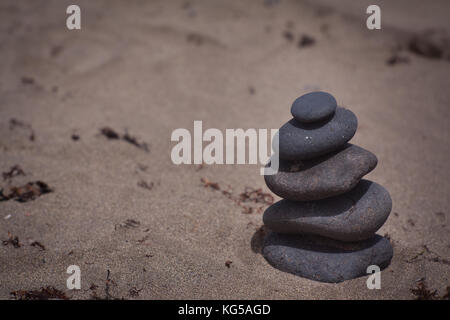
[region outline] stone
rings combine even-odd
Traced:
[[[337,107],[337,103],[334,97],[330,94],[325,92],[318,91],[308,93],[296,99],[292,105],[291,109],[291,113],[293,117],[297,120],[301,122],[307,123],[314,122],[325,119],[331,116],[335,111]]]
[[[314,158],[336,150],[340,148],[354,136],[357,128],[357,119],[353,112],[344,108],[338,107],[333,116],[329,119],[318,122],[310,123],[303,123],[296,120],[292,119],[282,126],[278,131],[279,139],[279,148],[275,145],[273,150],[279,150],[279,158],[287,160],[302,160]]]
[[[268,207],[263,216],[264,224],[270,229],[275,232],[289,234],[313,234],[342,241],[358,241],[368,239],[374,236],[375,232],[385,223],[392,209],[392,201],[388,192],[380,184],[362,179],[354,189],[342,195],[322,200],[305,202],[282,200]]]
[[[367,267],[371,265],[376,265],[382,269],[388,266],[393,256],[393,250],[389,240],[376,234],[373,238],[359,242],[342,242],[317,236],[295,235],[285,235],[272,232],[267,235],[265,239],[262,251],[265,258],[272,266],[282,271],[313,280],[331,283],[336,283],[362,276],[367,276]]]
[[[377,164],[377,159],[374,154],[360,147],[348,143],[343,149],[311,160],[298,161],[294,162],[284,160],[280,160],[279,170],[275,175],[264,175],[265,181],[270,190],[282,198],[298,201],[306,201],[323,199],[341,194],[352,189],[360,180],[363,176],[367,174],[375,168]]]

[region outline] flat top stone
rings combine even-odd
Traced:
[[[347,144],[340,150],[311,160],[295,161],[288,161],[280,159],[279,169],[276,174],[264,176],[265,181],[270,190],[282,198],[298,201],[303,201],[318,200],[338,195],[350,190],[359,182],[362,177],[374,169],[377,164],[377,159],[374,154],[360,147],[351,144]]]
[[[308,123],[317,121],[322,120],[332,115],[335,111],[337,107],[337,103],[335,99],[331,94],[320,91],[316,91],[318,92],[313,92],[303,95],[296,99],[292,105],[291,109],[291,113],[294,118],[298,121]]]
[[[348,192],[339,196],[317,201],[303,202],[298,201],[282,200],[270,206],[265,212],[263,218],[264,223],[267,227],[275,232],[293,234],[314,234],[342,241],[358,241],[371,238],[380,227],[385,223],[392,209],[392,201],[388,192],[380,185],[367,180],[361,180],[355,188]]]
[[[303,123],[293,119],[284,124],[278,131],[279,142],[279,146],[274,145],[274,150],[279,150],[279,158],[287,160],[298,160],[311,159],[328,153],[336,150],[340,148],[353,137],[357,129],[357,119],[353,112],[339,106],[331,118],[319,122],[309,123]]]

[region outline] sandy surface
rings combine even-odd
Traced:
[[[321,0],[319,5],[304,1],[281,1],[269,6],[260,1],[189,1],[125,1],[80,1],[82,12],[82,31],[67,31],[65,9],[72,1],[8,1],[0,3],[0,172],[5,172],[17,163],[27,175],[14,177],[10,183],[17,186],[41,179],[55,191],[28,202],[0,201],[0,240],[8,240],[8,232],[18,237],[22,246],[0,245],[0,298],[7,299],[12,291],[54,286],[73,298],[90,298],[94,292],[90,287],[95,283],[97,296],[105,297],[107,270],[110,270],[110,295],[121,298],[170,299],[188,298],[211,299],[410,299],[417,280],[425,277],[427,285],[442,295],[450,280],[449,251],[450,173],[450,62],[426,58],[404,51],[410,62],[392,66],[385,64],[395,47],[408,39],[412,32],[429,27],[448,27],[449,2],[437,1],[429,6],[403,1],[382,4],[382,31],[370,31],[365,28],[367,0],[356,6],[345,0],[338,9]],[[242,208],[218,191],[201,185],[201,177],[217,183],[222,188],[231,187],[233,196],[238,196],[247,186],[268,192],[257,165],[177,166],[170,161],[171,133],[175,128],[193,128],[193,120],[202,120],[204,128],[277,128],[290,118],[289,107],[297,96],[317,88],[331,92],[341,104],[356,112],[360,125],[352,142],[376,153],[380,163],[368,177],[388,188],[393,200],[393,212],[378,234],[389,234],[395,250],[392,263],[382,274],[382,290],[367,290],[365,277],[337,284],[322,284],[275,270],[259,255],[261,213],[242,214]],[[123,141],[107,140],[98,130],[106,125],[121,133],[126,131],[149,144],[150,153]],[[66,268],[73,264],[81,267],[82,290],[66,290]],[[289,29],[296,38],[305,33],[317,39],[315,45],[301,49],[282,35]],[[11,118],[30,124],[36,139],[31,141],[26,127],[10,127]],[[153,185],[150,191],[137,185],[141,180]],[[127,218],[140,222],[130,227],[123,226]],[[45,251],[29,244],[35,240],[45,246]],[[81,136],[77,142],[71,139],[72,133]]]

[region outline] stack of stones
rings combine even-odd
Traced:
[[[264,240],[263,255],[271,265],[283,271],[318,281],[334,283],[366,275],[368,266],[375,265],[382,269],[388,266],[393,255],[393,249],[388,239],[375,234],[388,218],[392,205],[389,193],[379,184],[361,178],[376,167],[377,159],[375,155],[360,147],[347,143],[355,134],[357,127],[357,118],[351,111],[338,106],[334,97],[326,92],[312,92],[298,98],[292,105],[291,112],[294,117],[279,129],[279,147],[280,167],[277,174],[265,176],[265,181],[270,190],[284,199],[270,206],[264,213],[263,220],[265,225],[270,231]]]

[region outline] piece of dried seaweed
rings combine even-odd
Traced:
[[[426,284],[424,280],[422,278],[418,283],[416,287],[411,289],[411,292],[416,296],[416,300],[434,300],[438,298],[437,294],[437,290],[433,290],[428,289]]]
[[[17,236],[13,236],[9,231],[8,234],[8,239],[7,239],[2,242],[4,246],[11,245],[15,248],[20,248],[21,246],[19,239]]]
[[[11,118],[9,122],[9,129],[12,130],[13,130],[18,127],[18,128],[22,128],[28,130],[30,134],[29,135],[29,139],[30,141],[34,141],[35,139],[35,134],[33,129],[31,125],[22,121],[18,120],[14,118]]]
[[[118,133],[111,128],[109,127],[104,127],[100,129],[101,134],[108,138],[109,139],[119,139],[120,137]]]
[[[265,206],[273,204],[274,200],[273,196],[268,193],[264,193],[261,188],[256,189],[251,187],[245,187],[244,191],[237,197],[233,195],[232,190],[228,189],[229,190],[222,190],[218,183],[212,182],[205,178],[201,178],[200,180],[205,188],[210,188],[217,191],[221,191],[222,194],[242,208],[242,213],[246,214],[250,214],[256,211],[256,212],[261,213]],[[253,207],[243,203],[263,204],[260,206]]]
[[[4,180],[8,180],[8,181],[12,180],[13,177],[21,175],[24,176],[26,175],[22,168],[18,165],[15,165],[11,167],[10,170],[2,173],[3,179]]]
[[[10,293],[14,299],[19,300],[48,300],[52,299],[69,300],[70,298],[62,291],[55,288],[51,286],[47,286],[42,288],[38,290],[20,290],[14,291]]]
[[[311,46],[315,44],[316,40],[311,36],[305,34],[301,36],[299,42],[298,41],[298,46],[301,48]]]
[[[45,251],[46,249],[44,245],[37,241],[32,241],[34,242],[30,243],[30,246],[37,247],[41,249],[39,250]]]
[[[3,189],[0,190],[0,201],[14,200],[20,202],[25,202],[29,201],[34,200],[44,194],[50,193],[54,190],[50,188],[47,183],[40,181],[36,181],[34,182],[30,182],[23,186],[19,187],[9,187],[9,193],[7,194],[4,193]]]
[[[125,132],[122,136],[113,129],[109,127],[104,127],[100,129],[100,133],[104,136],[110,140],[122,140],[135,146],[140,149],[145,151],[146,152],[150,152],[150,148],[146,142],[139,142],[137,138],[129,134],[127,130],[125,130]]]

